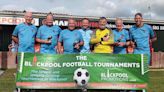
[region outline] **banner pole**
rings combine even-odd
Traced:
[[[83,87],[81,89],[82,92],[87,92],[87,88]]]

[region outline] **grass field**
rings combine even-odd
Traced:
[[[158,71],[158,69],[154,71],[150,71],[149,74],[149,87],[148,92],[164,92],[164,86],[163,88],[164,84],[164,70],[160,71]],[[13,92],[13,91],[15,88],[15,79],[14,74],[16,70],[14,69],[8,69],[10,70],[5,70],[5,71],[0,77],[0,92]],[[62,92],[66,92],[64,91],[59,91]],[[107,92],[111,92],[109,91],[104,91]],[[46,92],[45,90],[44,92]],[[53,92],[52,90],[51,92]],[[102,90],[101,92],[103,92]]]
[[[14,69],[8,69],[10,70],[6,70],[0,77],[0,92],[13,92],[13,91],[15,88],[15,78],[14,73],[17,71]]]
[[[150,72],[149,79],[149,87],[148,92],[164,92],[164,71],[150,71],[149,74]]]

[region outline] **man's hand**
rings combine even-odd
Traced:
[[[60,54],[63,54],[64,50],[64,47],[63,47],[61,42],[58,42],[57,48],[58,50],[56,51]]]
[[[63,45],[62,47],[57,49],[57,53],[59,54],[63,54],[64,50]]]
[[[135,48],[135,43],[132,41],[131,40],[129,46],[132,46],[130,47]]]
[[[80,49],[80,47],[79,43],[76,43],[74,47],[74,48],[79,49]]]
[[[11,50],[14,46],[12,44],[8,45],[9,52],[10,50],[11,52]]]
[[[51,40],[44,40],[44,43],[47,44],[51,44]]]
[[[119,42],[118,45],[119,46],[123,47],[124,46],[127,44],[124,42]]]
[[[118,42],[116,42],[112,45],[116,46],[119,46]]]
[[[37,38],[36,37],[36,42],[43,44],[51,44],[51,40],[47,40],[49,39],[45,40],[44,40]]]
[[[103,41],[108,41],[109,39],[109,35],[103,37]]]
[[[118,46],[122,47],[126,45],[126,43],[124,42],[117,42],[113,44],[116,46]]]

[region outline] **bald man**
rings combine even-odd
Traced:
[[[59,34],[61,30],[61,28],[59,26],[55,25],[53,25],[53,16],[51,13],[46,16],[46,20],[45,25],[42,25],[38,30],[36,37],[36,41],[41,44],[40,53],[49,54],[56,54],[57,52],[57,42]]]
[[[60,54],[65,53],[63,54],[67,54],[80,53],[80,48],[83,46],[84,42],[81,34],[80,31],[75,29],[76,27],[76,21],[73,19],[68,19],[68,29],[63,30],[60,34],[58,44],[58,50]],[[62,45],[63,43],[63,47]]]
[[[32,23],[33,18],[32,13],[33,12],[26,12],[24,16],[25,22],[20,24],[16,26],[13,32],[12,36],[12,40],[16,43],[18,44],[18,52],[25,52],[34,53],[34,49],[35,37],[37,30],[37,29]]]

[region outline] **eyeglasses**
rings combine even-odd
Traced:
[[[118,27],[122,27],[124,25],[115,25]]]
[[[28,18],[32,19],[34,17],[30,16],[25,16],[25,18]]]

